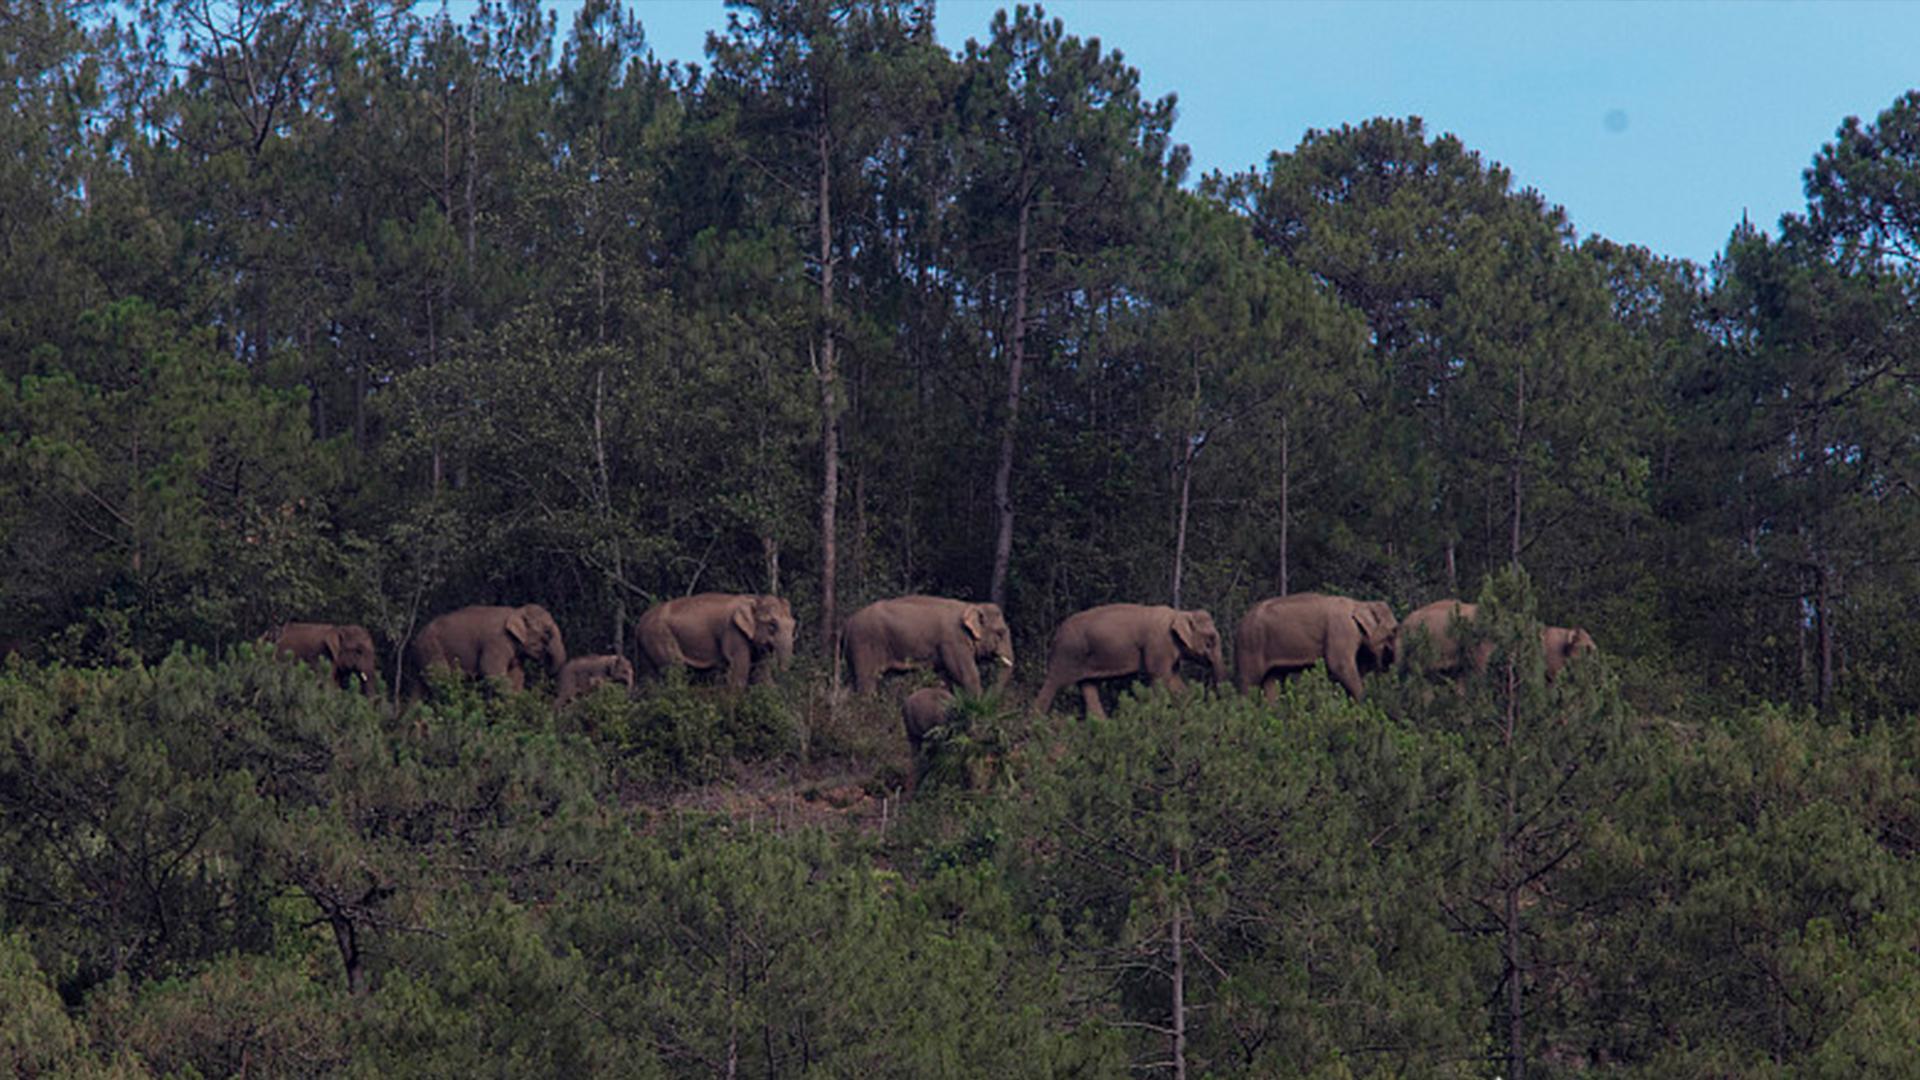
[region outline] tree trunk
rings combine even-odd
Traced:
[[[594,448],[597,489],[596,496],[604,521],[613,526],[617,536],[620,529],[612,520],[611,482],[604,427],[604,395],[605,369],[601,368],[595,371],[593,418]],[[625,656],[624,635],[627,622],[626,595],[626,576],[624,570],[623,545],[616,539],[612,550],[613,568],[612,590],[614,602],[612,636],[612,650],[615,655]]]
[[[1510,521],[1510,561],[1516,565],[1520,563],[1522,526],[1522,465],[1525,431],[1525,369],[1521,366],[1516,375],[1516,409],[1514,429],[1514,443],[1511,460],[1510,477],[1511,510]]]
[[[362,955],[357,943],[357,932],[352,920],[336,912],[328,920],[335,936],[337,948],[341,953],[346,982],[350,995],[357,996],[364,992],[366,982]]]
[[[1027,182],[1023,174],[1021,182],[1021,202],[1017,225],[1014,309],[1010,338],[1007,391],[999,457],[995,475],[994,498],[998,520],[989,596],[991,602],[1004,606],[1013,532],[1013,511],[1010,488],[1024,360],[1029,261],[1030,196],[1026,190]]]
[[[818,166],[818,245],[821,273],[821,348],[818,371],[822,420],[822,458],[823,468],[820,519],[821,553],[821,616],[819,640],[823,655],[832,656],[836,624],[837,570],[836,532],[839,459],[838,380],[834,318],[834,272],[832,244],[830,139],[824,115],[817,138]]]
[[[1819,678],[1817,694],[1817,706],[1820,712],[1826,713],[1832,704],[1835,674],[1834,669],[1834,645],[1832,595],[1832,573],[1827,564],[1824,547],[1816,553],[1818,646],[1819,656]]]
[[[364,452],[368,447],[367,426],[367,403],[369,382],[366,361],[363,356],[356,364],[354,370],[353,425],[356,448]]]
[[[1171,926],[1171,1034],[1173,1071],[1176,1080],[1185,1080],[1187,1070],[1185,1056],[1187,1037],[1184,992],[1184,942],[1183,897],[1177,893],[1174,899]],[[1173,875],[1177,888],[1182,869],[1181,850],[1176,846],[1173,850]]]
[[[1515,857],[1520,821],[1518,802],[1518,750],[1516,741],[1518,717],[1518,680],[1514,661],[1509,657],[1505,665],[1505,791],[1502,865],[1503,915],[1503,948],[1506,973],[1507,1044],[1508,1080],[1524,1080],[1525,1064],[1519,893],[1521,889],[1521,874]]]
[[[1193,437],[1189,434],[1187,448],[1181,468],[1181,478],[1176,533],[1176,543],[1172,572],[1171,605],[1176,608],[1182,608],[1182,593],[1184,554],[1186,546],[1190,502],[1191,470],[1194,457]]]
[[[1280,485],[1279,564],[1278,595],[1283,596],[1289,595],[1289,540],[1290,432],[1288,416],[1283,412],[1281,419],[1280,459],[1279,480]]]
[[[476,240],[476,221],[477,217],[475,192],[477,173],[477,140],[476,103],[479,81],[474,80],[469,83],[467,94],[467,157],[464,195],[466,216],[465,245],[466,267],[470,280],[473,272]]]

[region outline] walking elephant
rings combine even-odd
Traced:
[[[1398,625],[1390,607],[1382,601],[1365,602],[1312,592],[1260,600],[1244,615],[1235,631],[1237,682],[1243,693],[1261,686],[1271,701],[1281,677],[1324,660],[1329,675],[1356,701],[1363,697],[1362,673],[1383,670],[1391,663],[1394,633]]]
[[[338,687],[347,688],[355,675],[361,679],[363,693],[371,696],[375,691],[374,679],[377,667],[377,654],[372,637],[363,626],[351,624],[288,622],[262,636],[261,641],[274,647],[276,652],[304,663],[320,662],[327,665],[331,679]]]
[[[503,678],[516,692],[525,688],[525,664],[530,661],[543,663],[556,677],[568,660],[562,633],[550,614],[538,604],[516,607],[494,606],[471,606],[435,617],[415,638],[411,649],[415,669],[423,674],[436,667],[450,668],[468,677]]]
[[[788,600],[770,595],[707,593],[674,599],[648,609],[637,622],[637,636],[642,655],[656,673],[677,666],[705,672],[724,665],[727,684],[737,688],[745,687],[757,661],[770,658],[775,668],[784,668],[792,657],[796,625]]]
[[[1210,614],[1202,610],[1181,611],[1170,607],[1112,603],[1077,613],[1064,620],[1054,634],[1044,683],[1032,706],[1034,712],[1046,711],[1061,688],[1079,684],[1089,716],[1105,716],[1097,685],[1098,680],[1145,674],[1155,684],[1178,690],[1184,686],[1177,669],[1182,659],[1206,663],[1216,684],[1227,678],[1221,637]]]
[[[1395,637],[1395,650],[1403,650],[1405,642],[1417,633],[1425,633],[1431,642],[1427,670],[1437,674],[1456,674],[1464,667],[1458,642],[1450,629],[1454,620],[1471,621],[1477,616],[1477,605],[1446,599],[1426,605],[1410,613],[1400,625]],[[1540,631],[1545,658],[1545,677],[1550,683],[1574,659],[1598,650],[1594,641],[1585,629],[1547,626]],[[1485,672],[1493,647],[1492,642],[1481,642],[1475,648],[1471,663],[1476,672]]]
[[[578,698],[586,695],[603,683],[611,682],[626,685],[630,694],[635,686],[635,672],[633,666],[625,657],[613,655],[592,655],[570,658],[559,672],[556,706],[564,708]]]
[[[843,649],[849,663],[856,693],[873,693],[883,674],[930,666],[950,685],[976,696],[982,692],[981,661],[1000,665],[993,690],[1002,691],[1013,669],[1014,658],[1009,628],[999,606],[989,603],[974,603],[932,596],[910,595],[871,603],[848,618],[843,629]]]

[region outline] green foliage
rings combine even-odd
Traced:
[[[1135,1060],[1166,1058],[1175,1027],[1181,1027],[1190,1066],[1234,1075],[1306,1074],[1341,1060],[1356,1074],[1447,1074],[1475,1044],[1478,997],[1460,980],[1466,972],[1459,939],[1451,938],[1429,900],[1448,862],[1432,836],[1448,824],[1447,803],[1461,787],[1464,764],[1444,744],[1330,691],[1319,679],[1290,683],[1275,713],[1250,698],[1128,698],[1111,719],[1069,724],[1051,736],[1065,743],[1036,766],[1022,880],[1082,991],[1098,1004],[1096,1014],[1125,1031]],[[1170,1004],[1176,986],[1187,1015]]]
[[[1512,1070],[1649,1076],[1898,1075],[1916,1056],[1920,671],[1914,559],[1916,95],[1841,125],[1807,170],[1807,207],[1770,235],[1743,223],[1710,269],[1595,236],[1454,136],[1384,117],[1313,132],[1254,171],[1185,188],[1172,96],[1150,101],[1125,58],[1035,7],[1000,13],[958,54],[941,49],[921,3],[760,0],[740,7],[698,72],[653,61],[635,7],[589,0],[565,24],[533,0],[478,4],[465,22],[401,5],[139,3],[126,9],[19,0],[0,33],[0,656],[0,795],[0,1070],[43,1075],[534,1074],[1110,1075],[1180,1057],[1211,1075],[1488,1075]],[[1468,644],[1490,649],[1484,674],[1371,676],[1365,706],[1311,674],[1266,705],[1223,694],[1128,697],[1109,721],[1033,722],[999,701],[967,701],[908,764],[895,701],[841,695],[822,649],[747,694],[683,683],[604,689],[556,716],[547,697],[456,681],[395,709],[244,646],[283,619],[360,622],[376,634],[392,691],[408,641],[435,613],[474,602],[543,603],[577,652],[631,652],[634,617],[657,599],[707,589],[780,593],[823,624],[830,563],[844,607],[907,591],[1004,598],[1027,673],[1060,617],[1099,602],[1169,598],[1231,617],[1271,592],[1320,587],[1409,607],[1486,582]],[[821,830],[681,817],[673,805],[793,800],[827,783],[880,796],[888,810],[804,805]],[[1602,650],[1545,681],[1538,624],[1586,626]]]
[[[610,685],[572,706],[563,723],[585,734],[627,781],[643,785],[695,785],[721,778],[735,762],[758,762],[794,753],[800,746],[800,726],[790,706],[775,688],[755,685],[743,693],[720,687],[689,686],[679,672],[663,683],[650,685],[630,699]]]

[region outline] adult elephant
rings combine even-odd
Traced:
[[[303,622],[288,622],[262,636],[262,642],[271,645],[278,654],[291,657],[303,663],[320,663],[326,666],[335,685],[346,689],[355,675],[361,679],[363,692],[370,696],[375,692],[374,679],[377,667],[377,654],[371,634],[361,625]]]
[[[873,693],[884,674],[931,666],[951,686],[977,696],[983,691],[979,663],[995,663],[1001,666],[993,686],[996,693],[1004,688],[1014,666],[1010,630],[998,605],[912,594],[869,604],[848,618],[843,630],[843,648],[850,666],[856,693]]]
[[[1281,678],[1323,660],[1330,675],[1357,701],[1363,697],[1362,672],[1383,670],[1391,662],[1393,639],[1398,623],[1386,602],[1357,600],[1315,593],[1301,593],[1259,601],[1243,616],[1236,630],[1237,683],[1243,693],[1262,686],[1271,701]]]
[[[637,637],[642,655],[656,672],[677,666],[705,672],[724,665],[728,684],[736,688],[746,687],[756,662],[770,657],[775,667],[783,668],[792,658],[796,625],[788,600],[770,595],[707,593],[674,599],[648,609],[637,622]]]
[[[605,654],[575,657],[568,660],[559,672],[556,705],[563,709],[578,698],[591,692],[601,684],[610,682],[625,685],[631,695],[636,684],[634,667],[625,657]]]
[[[413,640],[412,653],[415,669],[423,674],[436,667],[449,668],[469,677],[502,678],[516,691],[525,689],[525,663],[538,661],[557,676],[568,660],[562,632],[546,609],[536,603],[517,607],[497,606],[471,606],[438,616],[426,625]]]
[[[1035,712],[1045,712],[1061,689],[1079,683],[1089,716],[1105,716],[1097,685],[1099,680],[1144,674],[1155,684],[1178,690],[1185,686],[1176,669],[1183,658],[1208,664],[1215,684],[1226,679],[1221,637],[1210,614],[1203,610],[1184,611],[1164,606],[1109,604],[1077,613],[1060,623],[1052,641],[1045,682],[1032,705]]]
[[[1395,648],[1400,651],[1415,633],[1424,633],[1430,640],[1428,670],[1440,674],[1458,673],[1464,666],[1460,646],[1452,630],[1454,621],[1471,622],[1477,615],[1477,605],[1446,598],[1424,606],[1409,614],[1396,633]],[[1546,680],[1550,682],[1573,660],[1597,650],[1597,646],[1586,629],[1544,626],[1541,631]],[[1475,646],[1471,662],[1474,671],[1485,672],[1493,649],[1492,643],[1484,641]]]

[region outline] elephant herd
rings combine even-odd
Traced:
[[[438,670],[473,678],[500,679],[515,690],[524,689],[528,664],[544,667],[557,680],[559,705],[564,706],[605,682],[635,687],[636,668],[626,657],[613,655],[568,656],[562,632],[550,613],[537,603],[521,606],[470,606],[435,617],[415,635],[407,653],[416,679],[408,685],[417,694],[420,676]],[[778,597],[709,593],[680,598],[657,605],[644,613],[635,628],[640,654],[658,672],[674,666],[704,671],[722,668],[729,685],[745,686],[755,662],[768,657],[778,666],[790,659],[797,625],[787,601]],[[368,694],[373,694],[377,655],[370,633],[358,625],[289,622],[262,636],[278,653],[326,668],[337,686],[346,687],[357,676]]]
[[[1270,699],[1280,679],[1319,663],[1354,699],[1364,696],[1363,676],[1391,666],[1412,634],[1427,635],[1426,667],[1438,675],[1485,669],[1493,647],[1484,641],[1463,658],[1454,630],[1476,617],[1476,605],[1449,599],[1425,605],[1399,621],[1385,603],[1305,592],[1261,601],[1248,610],[1236,628],[1234,681],[1244,693],[1259,687]],[[982,666],[994,668],[993,691],[1004,690],[1015,664],[1011,633],[999,606],[916,594],[878,601],[856,611],[843,623],[842,648],[857,694],[873,693],[887,673],[929,668],[947,684],[910,695],[902,718],[913,743],[945,718],[955,689],[975,696],[985,691]],[[1215,684],[1228,680],[1222,635],[1208,611],[1134,604],[1108,604],[1070,615],[1056,628],[1034,712],[1047,711],[1060,691],[1077,686],[1090,715],[1104,715],[1097,686],[1104,680],[1142,677],[1178,690],[1182,661],[1204,664]],[[635,666],[622,656],[568,657],[560,629],[544,607],[473,606],[437,616],[414,637],[409,653],[416,674],[442,668],[472,678],[496,678],[522,690],[528,663],[544,666],[555,678],[562,707],[604,682],[635,686]],[[646,610],[635,627],[639,656],[656,673],[672,667],[719,672],[730,686],[745,687],[755,669],[783,668],[792,656],[796,623],[787,600],[767,595],[706,593],[670,600]],[[327,666],[341,687],[358,675],[371,694],[376,654],[371,636],[360,626],[289,622],[263,638],[281,653]],[[1541,631],[1546,675],[1551,680],[1572,660],[1596,648],[1583,628],[1546,627]]]

